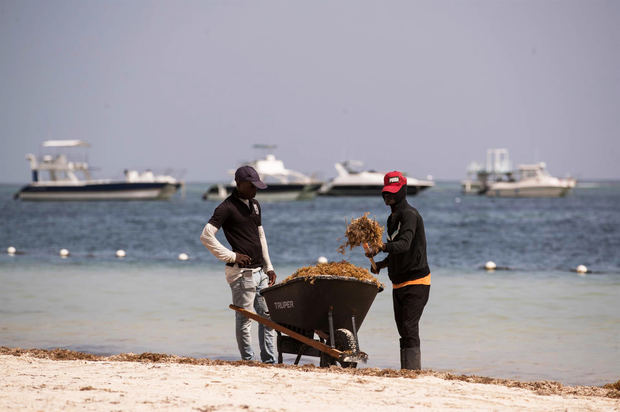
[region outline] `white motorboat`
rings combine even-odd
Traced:
[[[320,190],[320,195],[333,196],[375,196],[380,194],[384,184],[384,177],[385,173],[371,170],[369,171],[361,171],[356,168],[362,167],[362,163],[358,161],[347,161],[335,164],[338,175],[323,186]],[[421,191],[434,186],[433,180],[421,180],[407,176],[407,195],[416,195]]]
[[[496,181],[500,181],[506,178],[506,176],[512,172],[512,165],[509,159],[508,150],[503,148],[499,149],[487,149],[486,164],[486,168],[476,162],[472,162],[469,166],[467,172],[467,178],[461,182],[462,190],[464,194],[482,194],[486,192],[490,184]]]
[[[565,196],[575,185],[575,179],[562,179],[552,176],[545,170],[546,166],[543,162],[535,164],[528,164],[520,165],[518,169],[518,179],[513,179],[491,183],[486,191],[486,195],[490,197],[558,197]]]
[[[257,172],[263,182],[267,184],[267,189],[257,190],[256,199],[260,201],[284,201],[303,200],[310,199],[316,196],[318,190],[323,183],[299,172],[285,168],[283,161],[279,160],[272,154],[268,154],[263,158],[243,164],[252,166]],[[203,200],[222,200],[228,197],[232,192],[236,186],[234,179],[230,184],[216,184],[211,186],[203,195]],[[236,171],[232,170],[228,172],[233,175]],[[268,148],[273,148],[273,146],[268,146]]]
[[[56,155],[47,154],[38,158],[32,154],[27,154],[26,158],[30,163],[32,182],[22,188],[13,198],[29,201],[67,200],[152,200],[169,199],[181,185],[174,177],[166,175],[154,175],[152,171],[148,170],[142,173],[134,170],[125,170],[125,180],[99,179],[92,179],[88,162],[70,160],[64,152]],[[87,142],[79,140],[48,140],[43,143],[43,147],[52,150],[56,149],[67,150],[71,148],[86,148],[90,146]]]

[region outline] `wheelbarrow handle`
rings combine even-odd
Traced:
[[[377,272],[377,267],[373,257],[369,257],[369,259],[371,263],[371,265],[374,271]],[[370,253],[370,249],[368,243],[364,242],[363,245],[363,247],[366,253]]]
[[[347,354],[313,339],[300,334],[289,329],[269,319],[252,312],[246,310],[240,307],[230,304],[229,308],[238,312],[248,318],[254,320],[263,325],[281,332],[305,344],[321,351],[336,359],[343,360]]]

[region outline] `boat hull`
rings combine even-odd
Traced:
[[[320,195],[329,196],[380,196],[383,188],[383,184],[379,185],[333,185]],[[407,195],[413,196],[430,187],[427,185],[407,185]]]
[[[102,200],[165,200],[170,198],[177,190],[181,185],[178,183],[167,183],[163,182],[155,183],[138,183],[121,182],[117,183],[105,183],[66,185],[41,185],[31,184],[23,187],[14,197],[26,201],[79,201]]]
[[[262,202],[285,201],[305,200],[314,198],[322,183],[314,183],[310,184],[268,184],[267,189],[257,190],[256,199]],[[203,196],[203,200],[216,200],[220,201],[226,199],[236,187],[232,185],[222,186],[224,185],[212,185]]]
[[[528,198],[563,197],[570,191],[569,187],[542,186],[532,187],[497,187],[491,186],[485,194],[489,197],[499,197]]]

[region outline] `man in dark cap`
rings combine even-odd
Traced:
[[[389,277],[393,284],[393,302],[395,319],[400,338],[400,349],[401,369],[421,369],[421,359],[419,329],[419,321],[429,297],[430,287],[430,271],[427,260],[425,234],[423,220],[418,211],[406,201],[407,183],[406,177],[397,171],[387,173],[384,177],[384,185],[382,193],[385,204],[391,208],[391,213],[387,221],[387,241],[380,250],[370,250],[365,254],[369,257],[373,257],[379,252],[389,253],[385,259],[376,263],[377,270],[370,270],[377,275],[381,269],[387,267]]]
[[[236,170],[235,176],[236,188],[231,195],[218,205],[209,221],[205,226],[200,238],[205,247],[217,258],[226,263],[225,272],[226,279],[231,288],[233,304],[250,311],[254,309],[257,314],[269,318],[268,309],[260,290],[275,283],[276,275],[270,260],[265,234],[261,221],[261,207],[255,198],[257,190],[266,188],[255,169],[250,166],[242,166]],[[236,311],[236,335],[238,346],[242,359],[247,360],[253,359],[254,355],[251,345],[251,321]],[[258,329],[261,360],[266,363],[275,363],[274,339],[276,331],[259,324]],[[225,236],[232,249],[228,249],[218,241],[214,234],[223,227]]]

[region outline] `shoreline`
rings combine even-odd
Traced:
[[[101,356],[61,349],[46,350],[0,347],[0,367],[4,380],[0,394],[0,409],[40,410],[69,409],[168,409],[233,410],[244,408],[252,410],[336,410],[345,408],[370,409],[400,409],[414,407],[429,409],[505,409],[620,410],[620,381],[600,387],[588,386],[567,386],[551,381],[526,382],[477,376],[458,375],[430,370],[414,371],[368,368],[361,369],[321,368],[311,365],[265,365],[259,362],[200,359],[164,354],[150,353]]]

